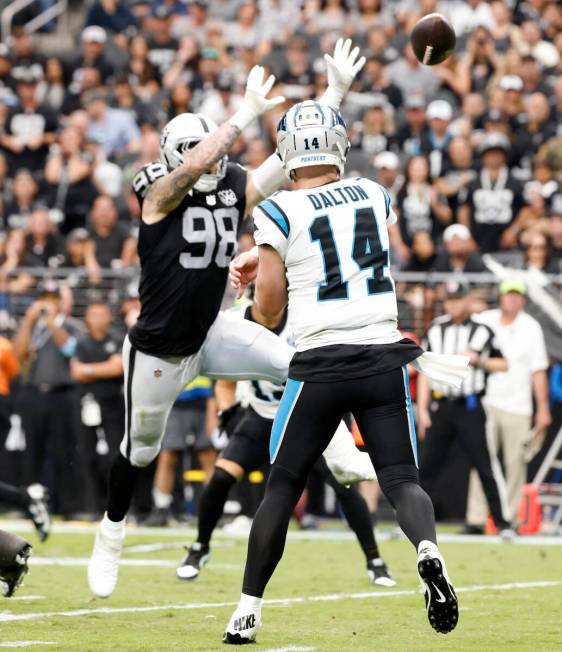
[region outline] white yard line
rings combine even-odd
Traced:
[[[30,566],[55,566],[78,567],[83,567],[87,566],[89,562],[89,558],[68,557],[44,557],[34,556],[29,559]],[[131,559],[123,558],[119,561],[120,566],[139,567],[169,567],[173,568],[177,567],[178,562],[173,560],[149,559]],[[242,564],[214,563],[210,562],[209,568],[232,569],[242,569]]]
[[[272,648],[264,650],[263,652],[311,652],[318,649],[318,648],[306,646],[287,646],[289,647],[276,648]]]
[[[55,612],[35,612],[22,614],[0,613],[0,622],[7,622],[26,621],[49,618],[62,617],[78,617],[96,614],[114,614],[143,613],[174,610],[189,610],[212,609],[237,606],[238,602],[216,602],[214,603],[190,603],[157,605],[142,607],[105,607]],[[318,602],[334,602],[353,599],[387,598],[417,595],[421,592],[414,590],[383,591],[347,594],[333,594],[264,600],[265,604],[272,605],[302,604]],[[534,582],[522,582],[488,585],[478,585],[456,588],[457,593],[469,592],[501,591],[535,588],[546,588],[562,586],[562,581],[538,581]]]
[[[55,645],[58,643],[51,641],[37,641],[34,640],[30,641],[12,641],[0,642],[0,648],[21,648],[39,645]]]
[[[519,536],[507,544],[498,536],[476,536],[447,533],[440,533],[438,537],[440,543],[449,543],[501,545],[546,546],[562,546],[562,536],[548,535]],[[319,541],[340,542],[355,541],[355,534],[348,530],[337,530],[322,529],[314,531],[288,531],[288,542],[307,541]],[[147,536],[164,538],[181,537],[188,541],[198,532],[192,527],[175,527],[159,528],[137,527],[133,525],[126,528],[129,537]],[[53,534],[94,534],[98,524],[72,522],[70,523],[53,523]],[[22,532],[31,532],[35,530],[32,524],[25,520],[1,520],[0,525],[4,530]],[[215,534],[217,541],[215,546],[223,545],[227,540],[247,540],[247,534],[226,534],[219,529]],[[394,530],[377,530],[377,538],[382,541],[400,539],[396,535]]]

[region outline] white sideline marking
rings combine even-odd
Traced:
[[[22,596],[15,596],[10,598],[10,601],[28,601],[41,600],[46,599],[46,596],[34,595],[24,595]]]
[[[290,647],[276,648],[271,648],[263,651],[266,652],[311,652],[318,649],[318,648],[306,646],[288,646]]]
[[[54,566],[77,567],[83,567],[87,566],[90,560],[89,558],[65,557],[40,557],[36,556],[30,558],[29,563],[35,566]],[[119,566],[140,567],[177,567],[178,562],[173,560],[145,559],[125,559],[121,558],[119,562]],[[207,566],[211,568],[232,569],[240,569],[242,564],[218,563],[212,563]]]
[[[139,544],[138,545],[124,546],[123,553],[128,553],[132,554],[157,552],[169,550],[181,550],[186,548],[186,544],[181,542],[173,542],[169,543]],[[236,545],[233,541],[223,540],[213,541],[213,548],[231,548]]]
[[[55,645],[57,642],[49,641],[14,641],[10,642],[9,641],[5,642],[0,642],[0,647],[9,648],[13,648],[26,647],[36,645]]]
[[[10,622],[35,620],[44,618],[65,617],[77,617],[98,614],[109,614],[142,613],[170,610],[187,610],[212,609],[237,606],[239,602],[216,602],[214,603],[190,603],[157,605],[142,607],[105,607],[55,612],[39,612],[22,614],[0,613],[0,622]],[[383,590],[376,592],[367,592],[348,594],[333,594],[264,600],[264,603],[268,605],[304,604],[314,602],[330,602],[353,599],[362,599],[395,597],[419,595],[421,591],[415,590],[402,590],[388,591]],[[537,581],[535,582],[519,582],[503,584],[485,585],[476,585],[454,589],[459,593],[466,592],[476,592],[496,590],[508,590],[562,586],[562,581]]]

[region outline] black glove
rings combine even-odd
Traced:
[[[25,575],[28,571],[28,559],[32,551],[32,546],[24,539],[16,535],[0,530],[0,593],[5,597],[11,597],[22,582]]]
[[[243,417],[245,412],[239,401],[228,408],[220,412],[219,413],[218,430],[225,432],[230,437]]]

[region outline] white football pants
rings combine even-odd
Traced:
[[[258,378],[268,380],[276,384],[283,384],[287,378],[288,369],[294,350],[277,336],[258,324],[221,312],[210,329],[203,345],[198,352],[187,357],[161,358],[145,354],[133,348],[127,336],[124,341],[123,348],[126,417],[125,434],[120,447],[121,452],[134,466],[143,467],[151,463],[159,453],[168,417],[174,402],[184,386],[200,375],[213,379],[248,380]]]

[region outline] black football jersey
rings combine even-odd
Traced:
[[[225,289],[229,264],[236,250],[238,225],[245,212],[246,171],[240,165],[228,163],[225,175],[213,193],[203,194],[193,191],[164,219],[152,225],[141,222],[139,233],[138,250],[141,266],[139,292],[141,311],[137,324],[131,329],[129,336],[134,347],[148,354],[162,357],[190,355],[198,351],[218,314]],[[169,171],[159,162],[142,167],[133,180],[133,187],[141,204],[150,185]]]

